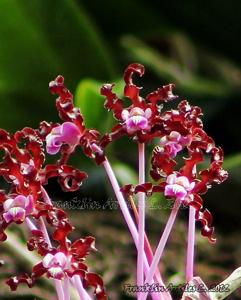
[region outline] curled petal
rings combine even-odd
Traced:
[[[46,273],[46,270],[41,262],[36,265],[33,268],[31,276],[25,273],[21,275],[17,276],[15,276],[6,281],[12,291],[16,291],[19,285],[23,283],[28,285],[29,288],[32,288],[35,283],[36,279]]]
[[[81,239],[79,239],[72,244],[71,249],[72,253],[80,258],[84,260],[91,250],[96,250],[95,245],[95,238],[88,236],[88,237]]]
[[[142,76],[143,75],[145,71],[144,66],[140,64],[134,63],[135,64],[130,64],[127,68],[124,73],[124,80],[126,84],[125,87],[124,92],[125,96],[131,99],[133,103],[134,106],[139,106],[142,101],[142,99],[139,95],[141,88],[136,86],[133,82],[132,79],[134,73],[136,73],[140,76]]]
[[[54,128],[60,125],[61,124],[55,123],[49,123],[45,121],[41,121],[43,122],[40,122],[38,130],[38,134],[42,141],[45,141],[46,137],[52,130]]]
[[[28,168],[29,175],[31,176],[35,169],[39,169],[42,165],[45,159],[44,149],[43,144],[43,142],[40,137],[39,134],[38,130],[33,129],[28,127],[24,127],[21,131],[17,131],[14,135],[14,139],[17,143],[21,143],[25,142],[26,144],[26,149],[18,149],[18,147],[15,147],[15,154],[18,160],[30,166],[30,168]]]
[[[99,164],[103,162],[105,156],[103,150],[103,148],[100,142],[99,141],[100,134],[98,131],[94,130],[86,130],[84,134],[82,135],[80,140],[80,144],[82,147],[84,152],[87,156],[95,159],[97,164]]]
[[[20,284],[24,283],[24,284],[28,285],[29,288],[33,287],[35,281],[32,277],[25,273],[21,275],[13,277],[6,281],[6,284],[9,285],[9,286],[12,291],[16,291],[19,285]]]
[[[214,147],[213,149],[212,147],[211,154],[212,152],[211,162],[217,162],[221,164],[222,163],[224,158],[224,154],[222,148],[218,147]]]
[[[203,170],[200,172],[201,180],[197,187],[197,192],[201,193],[206,192],[208,186],[209,188],[213,182],[219,184],[225,181],[228,177],[228,172],[223,169],[219,162],[213,162],[210,167],[209,169]]]
[[[82,113],[81,115],[79,108],[74,107],[73,100],[73,96],[69,90],[68,90],[64,84],[64,77],[59,75],[55,80],[50,82],[49,86],[50,90],[53,94],[58,94],[59,96],[56,101],[56,105],[58,112],[59,110],[59,115],[62,120],[67,121],[73,122],[79,129],[82,133],[85,129]]]
[[[210,153],[208,152],[213,151],[213,149],[215,146],[215,144],[212,138],[207,135],[205,131],[199,128],[195,128],[192,133],[192,138],[189,148],[192,151],[198,151],[203,150],[207,153]]]
[[[165,102],[167,102],[175,99],[179,97],[175,95],[174,96],[172,91],[175,86],[174,84],[170,84],[168,85],[161,87],[163,88],[158,88],[156,91],[152,92],[146,96],[146,100],[150,101],[153,105],[156,105],[158,101]]]
[[[170,157],[167,153],[163,152],[163,148],[158,146],[154,148],[152,155],[151,166],[152,164],[152,169],[150,173],[153,179],[156,180],[156,181],[173,173],[173,169],[176,164],[177,164],[176,161],[171,158]]]
[[[61,186],[64,191],[77,191],[82,184],[82,181],[87,178],[87,174],[77,169],[67,165],[60,165],[62,166],[54,165],[47,165],[43,171],[42,172],[43,180],[44,184],[46,184],[49,178],[56,177],[58,177],[58,180]]]
[[[114,115],[118,120],[122,120],[123,102],[122,100],[118,98],[118,96],[114,93],[112,91],[114,84],[104,84],[102,87],[100,92],[101,94],[102,95],[106,97],[106,100],[104,104],[105,108],[113,111]]]
[[[185,159],[185,164],[181,171],[182,175],[183,175],[189,178],[195,178],[196,176],[196,165],[202,163],[204,159],[203,158],[203,153],[198,150],[194,152],[192,152],[190,157]]]
[[[206,209],[203,211],[196,211],[196,220],[201,222],[202,223],[202,227],[201,234],[206,237],[208,238],[211,243],[215,243],[216,242],[216,238],[213,237],[214,233],[214,227],[210,226],[212,225],[212,221],[213,219],[211,213]]]
[[[158,193],[157,192],[159,193],[164,191],[164,187],[161,185],[153,185],[152,183],[148,182],[147,183],[141,184],[136,186],[135,191],[135,193],[142,192],[144,192],[148,198],[149,197],[154,193]]]
[[[86,282],[88,286],[90,286],[94,287],[94,293],[96,297],[97,300],[107,300],[107,297],[104,286],[103,281],[100,276],[94,273],[87,273],[85,277]]]
[[[32,233],[32,235],[28,241],[27,244],[28,250],[31,251],[37,250],[37,251],[40,255],[44,256],[49,253],[54,254],[55,252],[55,250],[49,246],[44,237],[42,231],[38,230],[34,230],[30,233]]]
[[[38,207],[38,211],[35,215],[36,220],[37,219],[44,216],[46,220],[54,229],[53,236],[52,234],[53,239],[59,243],[59,251],[66,252],[69,246],[68,243],[69,242],[68,238],[68,234],[73,231],[73,227],[70,223],[66,213],[62,210],[55,207],[46,206],[47,207],[39,205]],[[42,234],[38,231],[33,231],[33,238],[31,238],[28,244],[30,250],[37,249],[41,255],[45,255],[49,253],[55,254],[56,252],[46,244]],[[48,252],[45,252],[47,248]]]
[[[100,141],[100,145],[102,148],[106,148],[110,143],[120,138],[126,134],[126,132],[122,125],[118,124],[112,129],[111,133],[107,134],[104,135]]]
[[[135,186],[131,184],[126,184],[128,185],[123,185],[125,186],[121,187],[120,191],[125,194],[128,195],[133,195],[135,191]]]
[[[202,128],[203,126],[202,119],[201,121],[202,112],[201,108],[196,106],[191,106],[188,102],[187,100],[182,100],[178,106],[178,115],[177,119],[179,119],[179,118],[183,120],[183,124],[185,128]]]
[[[198,211],[200,211],[202,209],[203,205],[203,201],[201,197],[197,194],[194,193],[190,199],[190,202],[189,200],[188,205],[192,206],[193,207]]]

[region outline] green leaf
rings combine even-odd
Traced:
[[[83,79],[77,87],[75,101],[76,106],[80,108],[82,113],[84,117],[85,123],[88,128],[96,127],[98,130],[100,125],[103,128],[106,124],[105,125],[106,118],[104,118],[105,109],[104,108],[104,98],[100,94],[100,89],[101,85],[99,82],[92,79]]]
[[[113,169],[115,173],[117,178],[121,185],[130,184],[137,184],[138,182],[138,178],[137,174],[131,167],[127,165],[122,163],[117,162],[113,164]]]
[[[76,106],[80,108],[82,113],[84,117],[85,123],[88,128],[95,128],[102,132],[110,131],[113,120],[112,112],[108,112],[104,107],[105,98],[100,94],[100,89],[103,84],[93,79],[83,79],[78,85],[76,90],[75,97],[75,102]],[[121,97],[123,93],[124,88],[124,84],[122,80],[116,80],[115,92]]]
[[[8,129],[15,129],[26,125],[31,126],[36,126],[43,116],[47,119],[57,119],[54,103],[48,89],[48,82],[53,79],[59,74],[63,74],[66,79],[66,83],[72,91],[82,76],[89,76],[100,79],[111,79],[115,73],[115,66],[108,46],[88,14],[81,5],[74,0],[51,1],[3,0],[0,3],[0,17],[1,21],[0,32],[0,73],[0,97],[1,105],[0,118]],[[12,112],[14,106],[17,111]],[[33,106],[35,111],[33,115]]]
[[[241,167],[241,153],[238,153],[231,155],[225,158],[224,163],[224,168],[228,170],[231,170],[236,168]]]

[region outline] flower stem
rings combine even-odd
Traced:
[[[69,284],[65,283],[64,290],[62,284],[63,283],[59,280],[56,280],[56,278],[54,281],[55,287],[58,297],[59,300],[69,300],[70,298],[70,296],[66,298],[69,292]],[[52,246],[49,236],[43,217],[40,217],[39,221],[40,223],[40,229],[42,232],[45,240],[49,246],[49,247],[53,247]],[[52,203],[45,189],[42,187],[41,189],[43,197],[46,203],[52,206]],[[37,230],[37,228],[32,221],[28,218],[26,218],[25,221],[26,224],[31,231],[33,230]]]
[[[40,217],[39,221],[40,223],[40,227],[46,241],[51,248],[52,246],[51,242],[49,236],[49,235],[47,231],[46,225],[45,225],[43,217]]]
[[[187,256],[186,265],[186,282],[188,283],[193,277],[194,259],[194,255],[195,237],[195,213],[196,211],[194,207],[190,206],[189,209],[189,216],[188,235]]]
[[[146,234],[145,233],[145,238],[144,242],[145,244],[144,246],[147,259],[147,260],[150,265],[153,259],[153,252],[149,241]],[[129,196],[128,198],[132,208],[137,225],[139,222],[139,216],[134,200],[132,196]],[[161,276],[158,268],[157,267],[155,274],[156,280],[157,282],[161,282]]]
[[[143,192],[139,193],[138,194],[138,209],[139,215],[138,230],[138,234],[139,238],[138,239],[137,260],[137,286],[142,286],[144,282],[144,274],[143,270],[144,266],[143,261],[144,263],[144,248],[145,226],[145,195]],[[139,184],[143,184],[145,181],[145,144],[143,143],[139,143],[138,145],[139,161]],[[140,296],[140,294],[139,293],[138,296],[138,300]]]
[[[60,280],[54,279],[54,282],[57,293],[59,300],[68,300],[65,296],[64,290],[62,284],[62,282]],[[43,233],[45,241],[46,241],[50,248],[51,246],[52,248],[52,243],[51,243],[47,229],[44,221],[42,217],[40,217],[40,228]],[[66,290],[66,285],[65,288]]]
[[[92,300],[91,298],[84,288],[82,284],[82,282],[80,278],[80,276],[76,275],[72,277],[74,278],[74,284],[79,294],[80,298],[80,300]]]
[[[37,228],[33,222],[31,221],[29,217],[28,216],[25,220],[25,224],[26,224],[30,231],[37,230]]]
[[[52,202],[48,194],[43,186],[41,188],[42,195],[45,202],[46,203],[52,206]]]
[[[70,300],[70,282],[69,277],[65,276],[64,281],[63,287],[64,295],[64,299],[66,300]]]
[[[131,234],[136,247],[138,247],[138,233],[136,227],[132,218],[129,212],[127,205],[123,196],[120,190],[120,188],[114,173],[109,162],[106,157],[103,163],[102,163],[105,169],[109,179],[111,183],[117,199],[121,210],[123,215]],[[167,291],[167,293],[160,295],[153,293],[151,294],[153,299],[157,300],[164,299],[171,299],[170,295]],[[144,258],[144,269],[146,276],[149,270],[149,266],[146,255],[145,253]],[[164,284],[162,281],[158,282],[164,286]]]
[[[176,200],[175,203],[165,227],[164,231],[162,235],[155,253],[152,262],[148,273],[146,276],[145,284],[150,284],[153,278],[156,269],[158,265],[162,255],[165,246],[170,233],[175,221],[180,205],[180,204],[179,200]],[[141,296],[140,300],[145,300],[147,297],[148,293],[143,293]]]
[[[58,297],[59,300],[66,300],[65,298],[63,289],[62,284],[60,280],[55,279],[54,282]]]

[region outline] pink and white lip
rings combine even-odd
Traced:
[[[172,174],[168,176],[166,181],[167,185],[165,186],[164,195],[169,197],[173,197],[179,200],[183,201],[193,189],[195,185],[195,182],[189,182],[188,178],[185,176],[177,176],[176,174]]]
[[[47,273],[49,277],[60,280],[65,276],[65,270],[67,270],[69,266],[69,258],[62,252],[58,252],[54,255],[49,253],[44,257],[42,262],[43,266],[47,269]]]
[[[175,157],[176,156],[178,152],[182,150],[184,146],[188,144],[190,140],[189,137],[183,137],[179,132],[173,131],[167,136],[163,136],[160,140],[160,146],[164,148],[164,147],[168,146],[169,147],[168,151],[171,157]]]
[[[123,120],[124,122],[125,120],[126,129],[129,134],[132,134],[140,130],[149,130],[150,128],[149,119],[151,118],[152,112],[150,108],[148,108],[145,110],[142,109],[138,107],[134,107],[136,108],[132,108],[130,112],[127,110],[123,110],[121,115]]]
[[[11,221],[18,222],[18,221],[22,222],[24,221],[26,217],[32,213],[34,208],[33,198],[30,194],[30,196],[28,196],[19,195],[14,198],[7,199],[4,203],[3,205],[4,211],[3,216],[4,220],[8,223],[13,222]]]
[[[82,135],[79,129],[74,123],[70,122],[66,122],[52,129],[52,130],[46,137],[46,145],[47,153],[51,154],[55,154],[59,152],[60,149],[63,144],[67,144],[72,147],[75,147],[78,143],[81,136]]]

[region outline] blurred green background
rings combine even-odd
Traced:
[[[211,282],[224,277],[230,271],[240,263],[241,240],[240,236],[241,186],[240,178],[241,164],[241,128],[240,124],[241,106],[241,45],[240,41],[241,23],[241,0],[225,1],[220,0],[206,1],[197,0],[171,1],[124,0],[120,1],[54,0],[0,0],[0,127],[12,132],[24,126],[37,127],[40,120],[59,121],[55,108],[55,98],[49,94],[48,83],[59,74],[64,75],[67,85],[76,97],[76,105],[80,106],[88,126],[97,128],[103,133],[112,127],[112,116],[103,109],[103,98],[98,94],[102,82],[117,82],[116,90],[121,95],[123,86],[122,75],[125,68],[131,62],[143,63],[146,68],[146,76],[139,81],[144,87],[143,94],[147,93],[158,87],[171,82],[176,84],[176,94],[180,95],[180,99],[188,99],[190,103],[199,105],[203,108],[205,129],[224,150],[227,158],[225,165],[230,173],[229,179],[226,183],[211,190],[205,199],[214,216],[217,233],[220,237],[220,242],[216,249],[200,239],[201,250],[198,271]],[[92,211],[86,212],[70,211],[79,234],[95,234],[97,238],[97,246],[102,252],[94,263],[104,275],[112,299],[122,299],[120,282],[128,282],[129,272],[126,268],[135,257],[128,234],[118,212]],[[111,192],[101,168],[97,169],[93,163],[80,156],[72,162],[88,172],[90,177],[79,193],[64,195],[53,180],[49,186],[49,191],[53,198],[68,201],[76,197],[82,197],[98,203],[106,202]],[[136,180],[135,168],[137,164],[136,145],[126,146],[129,142],[125,139],[108,150],[121,183]],[[155,244],[163,221],[160,217],[160,211],[149,211],[150,223],[149,228]],[[168,268],[168,277],[173,276],[180,281],[184,277],[175,265]],[[166,257],[179,253],[181,262],[185,254],[178,251],[180,245],[176,242]],[[181,243],[185,243],[185,214],[183,214],[178,229],[183,236]],[[10,295],[0,285],[0,299],[10,299]],[[22,291],[24,299],[36,299],[26,290]],[[9,272],[9,265],[5,265],[2,277]],[[115,236],[124,236],[116,246]],[[41,300],[41,294],[36,288],[35,293]],[[16,272],[23,268],[21,264],[16,267]],[[109,236],[113,236],[113,240],[110,244]],[[221,260],[216,260],[216,254]],[[82,217],[79,222],[80,212]]]

